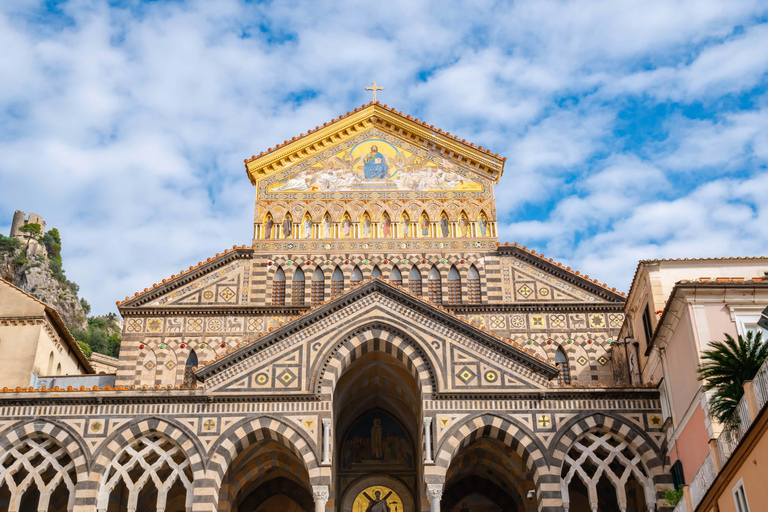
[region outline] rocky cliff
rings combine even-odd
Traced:
[[[64,321],[68,326],[83,330],[87,330],[87,313],[77,295],[78,287],[64,277],[60,262],[60,257],[56,248],[49,249],[50,244],[32,243],[28,248],[17,240],[0,235],[0,278],[6,280],[56,309]],[[57,244],[60,251],[60,239]]]

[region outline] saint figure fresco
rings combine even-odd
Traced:
[[[403,214],[401,218],[400,227],[400,236],[406,238],[410,236],[409,229],[409,225],[410,223],[407,215]]]
[[[443,237],[449,237],[450,235],[450,229],[448,219],[445,213],[441,214],[440,223],[441,232]]]
[[[422,237],[428,237],[429,235],[429,221],[426,215],[427,214],[422,214],[420,223],[421,233]]]
[[[341,447],[341,470],[363,470],[367,468],[412,469],[414,462],[414,455],[412,445],[401,425],[387,414],[381,411],[372,411],[365,415],[357,421],[346,435]]]
[[[389,237],[391,233],[391,223],[389,218],[387,214],[385,213],[382,218],[382,232],[384,237]]]
[[[303,223],[304,229],[304,238],[306,239],[311,238],[312,234],[312,231],[313,223],[310,216],[306,215]]]
[[[370,217],[366,213],[363,218],[362,225],[362,236],[365,238],[370,238],[371,236],[371,222]]]
[[[272,217],[268,215],[265,221],[264,226],[264,238],[266,239],[270,239],[272,231],[274,224]]]
[[[481,234],[482,237],[488,236],[488,221],[485,215],[483,214],[480,219],[479,223],[478,223]]]
[[[342,222],[342,232],[344,237],[349,237],[351,233],[351,229],[352,225],[349,216],[345,214],[345,215]]]
[[[383,458],[382,433],[381,420],[377,418],[378,419],[374,419],[374,424],[371,430],[371,450],[373,458]]]
[[[465,214],[462,213],[459,222],[459,226],[460,236],[463,237],[468,237],[469,235],[469,222]]]
[[[378,147],[376,145],[372,145],[369,153],[363,157],[364,171],[364,175],[365,179],[386,179],[388,176],[388,167],[384,155],[378,151]]]
[[[326,214],[324,218],[323,223],[324,236],[327,240],[327,238],[331,238],[331,230],[332,224],[331,219],[329,214]]]
[[[377,490],[374,494],[375,498],[370,497],[367,493],[363,492],[365,498],[369,500],[369,504],[367,508],[366,507],[366,512],[391,512],[390,508],[386,501],[392,493],[392,491],[382,497],[381,495],[381,491]]]
[[[290,237],[292,233],[292,220],[290,217],[290,215],[286,215],[286,216],[282,224],[282,229],[284,238],[286,239],[290,238]]]

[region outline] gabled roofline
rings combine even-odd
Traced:
[[[83,367],[86,372],[93,375],[95,371],[76,340],[67,327],[56,309],[16,286],[4,279],[0,278],[4,282],[16,290],[44,307],[46,313],[49,315],[51,323],[59,335],[69,346],[74,353],[78,361]]]
[[[445,156],[472,169],[497,183],[502,175],[506,158],[442,130],[378,102],[370,102],[331,121],[299,135],[248,159],[243,160],[251,183],[255,185],[261,178],[279,171],[330,147],[334,146],[345,139],[374,127],[385,128],[394,125],[398,127],[397,133],[421,145],[437,150]]]
[[[123,309],[139,307],[146,304],[175,289],[199,278],[210,271],[223,266],[237,259],[251,258],[253,254],[253,247],[241,246],[233,246],[232,249],[227,249],[211,258],[207,258],[205,262],[200,262],[195,266],[191,266],[186,270],[182,270],[177,274],[171,275],[169,279],[163,279],[161,283],[154,283],[151,288],[146,288],[141,292],[136,292],[133,297],[127,297],[122,301],[117,301],[118,310],[123,314]]]
[[[518,258],[540,269],[555,275],[565,281],[582,288],[608,301],[618,303],[624,303],[626,299],[626,295],[616,290],[616,288],[609,288],[607,284],[601,283],[596,279],[592,280],[587,276],[573,270],[569,267],[565,267],[560,263],[546,257],[516,243],[513,244],[505,243],[499,245],[499,252],[514,254]]]
[[[288,322],[266,333],[246,341],[244,346],[233,350],[206,364],[196,371],[196,377],[202,381],[232,366],[274,344],[305,329],[311,324],[371,293],[380,293],[420,312],[447,324],[460,333],[501,353],[520,364],[524,365],[533,372],[543,374],[549,381],[560,372],[553,364],[530,352],[510,340],[506,340],[491,332],[459,318],[454,314],[424,298],[417,297],[401,287],[394,286],[380,278],[366,280],[365,284],[357,285],[338,297],[320,305],[299,316],[291,318]]]

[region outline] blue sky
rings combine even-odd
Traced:
[[[385,87],[379,100],[509,158],[497,191],[501,241],[516,241],[626,292],[638,258],[763,255],[768,244],[768,92],[768,3],[755,1],[548,1],[494,2],[408,1],[153,2],[0,2],[0,233],[7,234],[14,209],[35,212],[62,232],[64,267],[98,314],[115,310],[114,302],[228,247],[251,243],[254,191],[245,174],[242,160],[370,101],[364,87],[374,80]]]

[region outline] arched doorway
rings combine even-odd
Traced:
[[[462,448],[453,458],[446,474],[446,479],[441,502],[441,512],[534,512],[538,510],[536,498],[528,499],[528,495],[535,487],[532,472],[526,466],[519,454],[508,445],[492,437],[481,436]]]
[[[334,391],[335,459],[335,486],[338,491],[340,512],[365,512],[371,501],[386,500],[392,512],[416,512],[414,496],[418,496],[421,456],[419,448],[421,416],[421,394],[416,379],[402,362],[387,353],[373,350],[356,359],[340,376]]]

